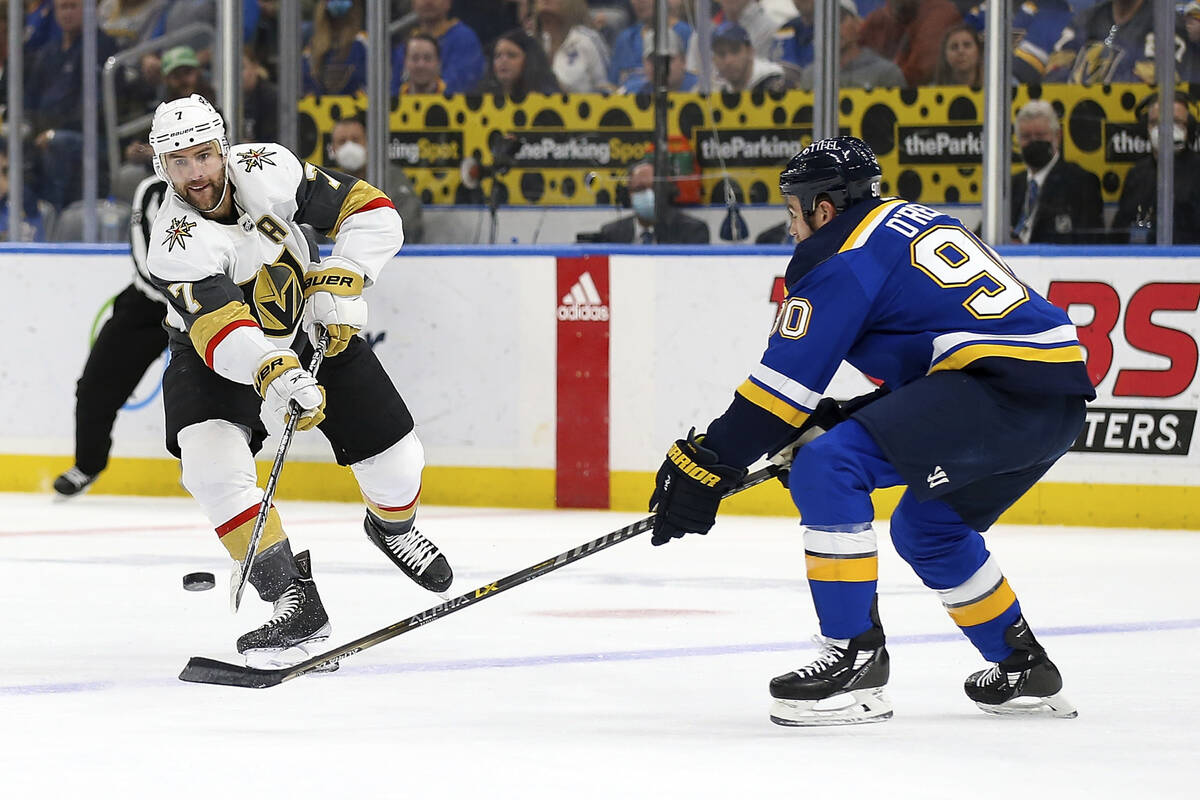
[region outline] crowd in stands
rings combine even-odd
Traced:
[[[518,98],[529,93],[647,94],[652,91],[655,0],[390,0],[392,95],[477,93]],[[23,0],[25,16],[24,76],[28,182],[55,212],[80,197],[80,172],[56,167],[77,160],[81,145],[81,75],[86,68],[99,70],[109,57],[195,23],[216,24],[216,0],[99,0],[97,65],[83,65],[81,38],[83,0]],[[838,0],[839,80],[842,87],[869,88],[956,85],[979,88],[983,75],[983,38],[988,3],[977,0]],[[693,91],[707,84],[717,91],[812,89],[814,0],[712,0],[711,39],[703,46],[698,35],[694,0],[668,0],[668,90]],[[1013,5],[1013,82],[1077,83],[1154,82],[1153,0],[1037,0]],[[303,22],[302,92],[316,97],[365,93],[367,65],[366,0],[299,0]],[[202,38],[149,51],[117,74],[120,117],[127,119],[150,113],[159,102],[197,91],[215,100],[209,78],[214,41]],[[242,4],[244,39],[242,141],[271,139],[278,131],[277,97],[280,0],[245,0]],[[1178,5],[1175,49],[1179,81],[1200,81],[1200,0]],[[149,167],[149,150],[139,135],[120,142],[123,165]],[[111,192],[107,162],[101,164],[101,196]]]

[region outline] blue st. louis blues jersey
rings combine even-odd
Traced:
[[[1021,282],[1000,257],[954,218],[919,204],[889,198],[856,204],[797,246],[785,277],[788,293],[780,308],[765,353],[736,392],[733,406],[709,427],[708,442],[726,463],[747,465],[794,433],[816,406],[843,360],[893,390],[938,370],[964,370],[1010,392],[1094,397],[1075,329],[1066,314]]]

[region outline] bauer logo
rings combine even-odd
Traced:
[[[590,273],[585,271],[575,283],[567,294],[562,297],[561,303],[557,308],[557,316],[560,321],[594,321],[607,322],[609,318],[609,308],[603,301]]]

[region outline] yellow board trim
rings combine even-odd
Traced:
[[[798,427],[809,417],[809,412],[804,411],[777,397],[756,384],[747,378],[735,391],[750,402],[794,427]]]
[[[985,344],[978,344],[964,347],[939,362],[930,369],[930,373],[938,371],[961,369],[979,359],[990,357],[1003,357],[1033,362],[1056,363],[1083,362],[1081,347],[1074,344],[1048,349],[1009,345]]]
[[[878,557],[874,555],[850,558],[827,558],[806,553],[805,558],[807,576],[809,580],[832,582],[863,582],[876,581],[878,577]]]
[[[999,524],[1028,524],[1167,529],[1200,531],[1200,486],[1062,483],[1039,483],[1001,517]],[[423,472],[422,497],[423,504],[546,509],[555,508],[555,474],[553,469],[488,467],[427,466]],[[117,458],[92,486],[91,494],[187,497],[180,484],[179,461],[168,458]],[[280,479],[277,497],[282,499],[362,503],[360,491],[349,469],[325,462],[289,461]],[[53,479],[73,464],[69,455],[0,454],[0,491],[51,494]],[[769,481],[723,502],[721,515],[779,516],[781,527],[799,524],[789,493],[776,481]],[[654,483],[654,472],[618,471],[610,472],[610,507],[614,510],[644,515]],[[888,518],[902,495],[901,487],[874,491],[872,498],[878,519]],[[259,484],[265,481],[272,463],[268,460],[257,462]]]
[[[945,609],[959,627],[969,627],[985,623],[998,617],[1011,607],[1016,600],[1015,594],[1009,585],[1006,579],[1002,579],[1000,585],[989,595],[973,603],[958,607]]]
[[[845,240],[838,252],[840,253],[845,252],[854,248],[852,244],[859,236],[864,231],[883,215],[906,201],[902,199],[895,199],[882,204],[867,214],[864,218]]]

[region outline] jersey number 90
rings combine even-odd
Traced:
[[[1028,290],[988,247],[960,227],[940,225],[926,231],[910,244],[911,265],[923,271],[942,288],[961,288],[980,284],[962,304],[975,317],[981,319],[1002,318],[1029,298]]]

